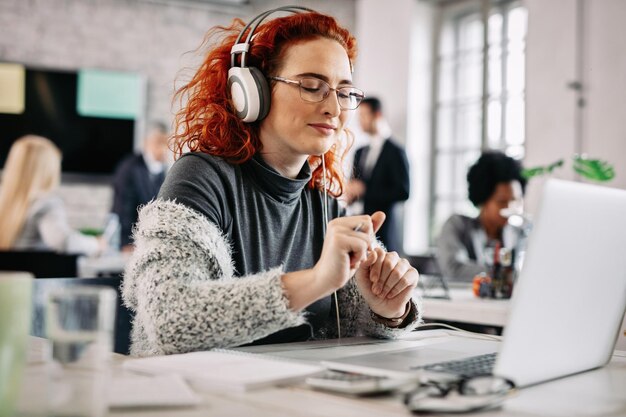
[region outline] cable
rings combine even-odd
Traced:
[[[420,329],[424,327],[435,327],[435,326],[448,328],[457,331],[467,334],[474,338],[501,341],[501,337],[497,336],[488,335],[483,333],[474,332],[458,328],[458,327],[453,326],[443,323],[439,323],[435,322],[433,323],[426,323],[419,325]],[[445,334],[453,335],[449,333]]]
[[[323,233],[324,239],[326,236],[326,230],[328,222],[328,212],[327,207],[328,203],[327,194],[327,182],[325,160],[323,153],[321,156],[322,161],[323,175],[323,189],[324,193],[323,212],[324,221],[323,228]],[[341,339],[341,330],[339,308],[337,291],[334,291],[333,295],[335,304],[336,316],[337,329],[338,335],[338,341],[342,340]]]

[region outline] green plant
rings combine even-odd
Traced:
[[[595,181],[604,182],[612,180],[615,176],[615,171],[613,166],[609,162],[596,159],[592,159],[588,158],[584,155],[574,155],[572,159],[573,161],[573,170],[584,178]],[[555,169],[563,166],[565,162],[564,159],[560,159],[546,166],[540,166],[523,169],[522,174],[527,180],[537,176],[552,173]]]
[[[102,235],[103,231],[103,229],[93,228],[83,228],[78,231],[84,235],[93,236],[97,236],[95,237]]]

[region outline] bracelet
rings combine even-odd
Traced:
[[[373,321],[384,325],[388,327],[397,327],[402,324],[409,314],[411,310],[411,302],[409,301],[406,306],[404,314],[402,316],[395,318],[390,318],[384,317],[379,315],[373,311],[371,311],[371,317]]]

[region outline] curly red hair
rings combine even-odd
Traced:
[[[173,138],[175,153],[179,156],[187,149],[222,157],[231,163],[240,164],[250,159],[262,146],[259,136],[259,122],[247,124],[237,117],[231,100],[227,82],[232,47],[245,24],[241,19],[234,19],[230,26],[217,26],[208,32],[201,46],[207,46],[213,37],[219,37],[217,43],[211,46],[202,64],[189,82],[177,90],[173,100],[178,99],[181,106],[175,117],[175,132]],[[274,74],[279,69],[286,47],[296,42],[322,37],[334,40],[344,47],[351,63],[356,58],[356,41],[349,31],[340,26],[334,18],[315,12],[305,12],[270,20],[257,27],[252,45],[246,59],[246,65],[256,67],[264,74]],[[344,177],[342,167],[342,159],[354,140],[350,131],[346,130],[346,143],[339,140],[323,155],[328,182],[324,184],[321,156],[310,156],[309,161],[313,171],[309,187],[322,190],[326,188],[329,193],[336,197],[342,194]]]

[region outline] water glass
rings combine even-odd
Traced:
[[[33,278],[32,274],[25,272],[0,272],[0,417],[6,417],[13,416],[15,409],[26,359],[27,346],[32,306],[32,286]]]
[[[77,417],[82,416],[99,417],[107,413],[107,390],[111,353],[113,349],[116,302],[117,293],[112,288],[93,286],[76,286],[50,291],[47,300],[46,325],[47,338],[51,341],[53,359],[58,366],[53,372],[51,378],[53,383],[50,404],[51,414],[55,416],[68,416]]]

